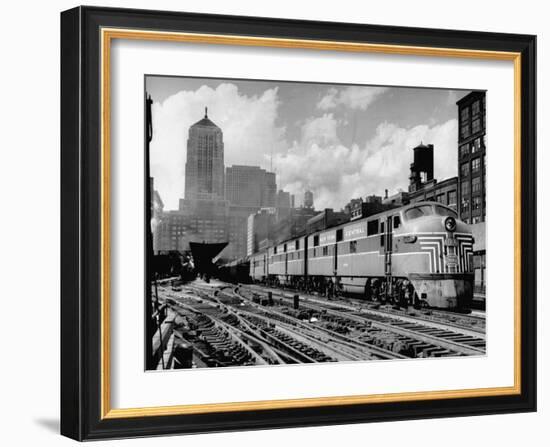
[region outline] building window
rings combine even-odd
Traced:
[[[480,131],[481,131],[481,121],[479,118],[472,121],[472,134],[474,134]]]
[[[472,103],[472,116],[475,116],[479,114],[480,112],[480,101],[478,100]]]
[[[468,137],[469,137],[470,133],[469,129],[469,125],[468,123],[461,125],[461,131],[460,129],[461,134],[461,138],[464,139]]]
[[[461,204],[461,211],[462,213],[470,211],[469,210],[469,199],[467,198],[463,198]]]
[[[323,256],[327,256],[328,254],[328,246],[324,246],[322,251],[323,255]]]
[[[461,193],[462,197],[465,197],[469,195],[470,193],[470,185],[469,181],[463,181],[461,184]]]
[[[354,241],[350,241],[349,245],[350,253],[356,253],[357,249],[357,242],[355,239]]]
[[[449,191],[447,194],[447,204],[450,206],[455,206],[456,208],[457,200],[457,195],[456,191],[452,190],[454,191]]]
[[[464,107],[461,111],[461,123],[464,124],[467,120],[468,122],[469,116],[469,107]]]
[[[480,177],[476,177],[472,179],[472,193],[479,193],[481,190],[481,179]]]
[[[463,144],[465,145],[461,145],[459,149],[459,154],[461,158],[462,158],[468,155],[469,153],[469,148],[468,144]]]
[[[479,210],[481,207],[481,197],[477,196],[479,197],[474,197],[472,200],[472,210]]]
[[[460,171],[461,177],[467,177],[469,174],[469,163],[467,162],[462,164],[461,163]]]
[[[472,174],[477,173],[480,171],[480,158],[478,157],[479,158],[474,158],[471,163],[472,163],[472,167],[471,170]]]
[[[297,240],[295,242],[295,250],[299,250],[300,248],[300,242],[301,241]]]
[[[460,130],[461,138],[466,138],[470,135],[469,122],[469,107],[465,107],[461,110],[460,115]]]
[[[481,138],[476,138],[472,143],[472,145],[471,152],[474,153],[479,152],[481,148]]]

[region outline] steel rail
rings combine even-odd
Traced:
[[[309,298],[302,301],[302,305],[317,310],[324,310],[340,317],[361,323],[366,320],[373,326],[433,345],[459,353],[467,355],[484,355],[486,350],[474,347],[468,344],[453,341],[445,338],[427,334],[421,332],[403,328],[391,323],[382,322],[368,318],[368,316],[362,314],[369,313],[387,318],[391,318],[387,315],[380,312],[373,312],[370,310],[361,312],[362,315],[345,313],[329,307],[342,307],[342,305],[333,306],[333,302],[323,302],[316,298]],[[284,294],[279,293],[277,294],[289,302],[291,299]],[[408,318],[408,323],[419,325],[418,321]],[[480,339],[477,334],[472,337],[484,342],[484,339]],[[391,316],[398,320],[406,321],[405,319]],[[440,328],[434,327],[436,329],[450,329],[446,327]],[[456,334],[470,336],[472,335],[461,333]],[[357,308],[352,310],[357,312]]]

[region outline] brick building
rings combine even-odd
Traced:
[[[486,214],[486,150],[487,146],[486,131],[486,94],[482,91],[474,91],[457,101],[459,126],[458,139],[458,167],[460,216],[463,221],[471,224],[475,239],[474,250],[475,289],[477,294],[484,295],[486,282],[485,274],[486,264],[485,226]]]
[[[460,216],[463,221],[472,224],[480,223],[485,221],[486,209],[485,191],[486,187],[486,119],[485,92],[474,91],[457,102],[459,124],[458,147],[458,167]]]

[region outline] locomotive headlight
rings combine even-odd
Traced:
[[[450,232],[452,232],[456,230],[456,220],[452,216],[448,216],[445,220],[444,223],[445,229]]]

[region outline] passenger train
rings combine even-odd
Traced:
[[[248,257],[251,280],[259,282],[309,289],[324,289],[329,284],[344,292],[363,295],[368,299],[383,295],[395,297],[397,293],[405,294],[409,303],[438,308],[457,309],[469,309],[473,298],[473,235],[468,225],[459,220],[455,211],[437,202],[418,202],[285,241]]]

